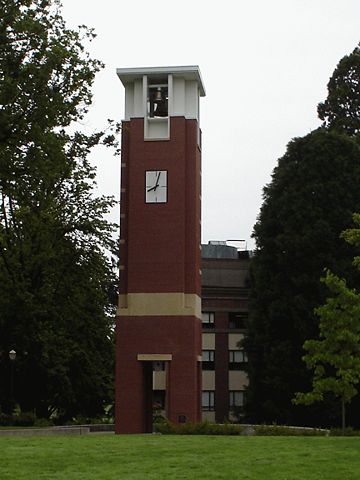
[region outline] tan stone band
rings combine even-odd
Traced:
[[[172,359],[172,354],[138,354],[137,356],[137,360],[140,361],[171,361]]]
[[[201,298],[195,294],[176,293],[130,293],[126,295],[119,295],[119,303],[117,315],[126,316],[195,316],[201,320]]]

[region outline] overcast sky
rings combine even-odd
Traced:
[[[305,135],[320,125],[316,112],[316,105],[326,98],[326,85],[338,61],[353,50],[360,40],[360,0],[225,0],[221,2],[210,0],[155,0],[103,0],[99,2],[87,0],[63,0],[63,15],[69,27],[85,24],[96,29],[97,37],[90,48],[91,54],[104,62],[106,67],[98,76],[94,89],[94,103],[86,126],[92,129],[103,127],[107,118],[121,120],[124,115],[124,90],[114,71],[120,67],[199,65],[207,94],[201,101],[201,126],[203,134],[202,166],[203,180],[202,211],[202,241],[234,239],[245,239],[248,248],[254,247],[251,233],[261,206],[263,186],[270,182],[272,171],[292,138]],[[119,196],[119,159],[99,151],[92,158],[97,167],[99,192]],[[117,209],[112,215],[114,221],[118,221],[119,213]]]

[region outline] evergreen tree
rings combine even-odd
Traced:
[[[341,399],[341,407],[342,429],[345,434],[346,407],[358,392],[357,386],[360,381],[360,295],[358,290],[349,288],[345,279],[340,278],[327,270],[326,275],[322,280],[333,295],[327,299],[325,304],[315,309],[315,313],[320,317],[319,332],[319,340],[307,340],[304,344],[304,348],[307,353],[303,358],[308,368],[313,370],[312,391],[305,393],[297,393],[293,403],[309,405],[315,402],[324,400],[324,394],[329,392]],[[344,231],[341,235],[349,244],[360,247],[360,214],[356,213],[352,216],[356,227]],[[360,256],[356,256],[352,264],[360,270]]]
[[[249,382],[247,414],[252,421],[274,421],[288,423],[323,425],[334,423],[337,418],[337,408],[326,395],[325,405],[306,410],[303,406],[294,407],[290,401],[296,391],[310,390],[311,379],[301,359],[303,354],[302,345],[307,338],[315,338],[318,334],[318,320],[313,312],[315,307],[323,303],[326,297],[326,289],[319,281],[324,269],[330,269],[334,274],[348,278],[350,285],[359,285],[359,275],[351,271],[351,253],[349,246],[340,241],[340,233],[350,226],[352,213],[359,210],[359,193],[360,155],[358,141],[360,114],[359,107],[360,51],[358,46],[352,53],[341,60],[328,83],[328,98],[318,106],[319,117],[323,120],[323,127],[302,138],[297,138],[289,143],[286,154],[279,161],[274,171],[271,183],[264,188],[264,201],[254,231],[257,247],[252,265],[252,278],[253,288],[248,336],[244,342],[249,354]],[[352,423],[360,425],[360,419],[358,414]]]
[[[77,124],[86,114],[91,103],[91,87],[96,74],[102,66],[99,61],[91,59],[82,44],[95,38],[93,32],[85,27],[75,31],[67,29],[60,11],[60,3],[56,0],[0,0],[0,286],[0,404],[3,409],[9,408],[9,368],[8,353],[12,348],[17,352],[14,383],[14,397],[23,410],[36,410],[37,416],[48,416],[55,411],[64,417],[99,414],[111,397],[113,377],[113,345],[112,334],[114,306],[116,295],[116,280],[109,252],[114,251],[113,235],[116,227],[105,220],[104,216],[114,204],[113,198],[94,196],[95,172],[88,160],[89,151],[98,144],[115,145],[113,132],[97,132],[89,135],[75,130]]]
[[[321,129],[303,137],[292,141],[274,171],[271,182],[264,190],[264,201],[254,231],[257,247],[252,265],[253,294],[248,334],[245,344],[249,357],[249,385],[247,413],[251,420],[298,424],[328,424],[334,422],[337,415],[336,409],[330,405],[309,409],[293,406],[291,401],[296,391],[310,390],[311,378],[302,361],[304,340],[318,336],[318,320],[313,312],[314,308],[325,301],[327,291],[319,281],[325,267],[331,269],[335,274],[347,276],[351,281],[355,281],[351,266],[352,253],[349,246],[340,239],[340,233],[351,225],[352,213],[360,208],[360,151],[357,143],[345,135]]]
[[[328,96],[326,100],[318,105],[318,113],[319,117],[323,122],[324,127],[337,130],[351,136],[356,135],[360,132],[360,49],[358,45],[351,54],[346,56],[341,59],[328,83]]]

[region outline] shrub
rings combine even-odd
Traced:
[[[80,415],[78,416],[71,418],[73,419],[69,419],[65,422],[60,422],[57,420],[56,424],[61,425],[65,424],[67,426],[89,425],[102,424],[113,424],[114,422],[114,418],[109,416],[99,417],[88,417]]]
[[[2,413],[0,413],[0,425],[5,426],[26,427],[33,426],[35,421],[35,415],[31,412],[21,412],[15,415],[11,415]]]
[[[161,422],[154,422],[154,428],[156,432],[166,434],[188,435],[199,434],[205,434],[203,433],[205,422],[197,424],[189,423],[179,424],[175,424],[171,422],[166,419],[161,419]]]
[[[9,415],[4,413],[0,413],[0,425],[3,426],[8,426],[12,425],[12,415]]]
[[[325,436],[329,434],[328,430],[313,428],[299,427],[285,426],[275,425],[257,425],[253,427],[255,429],[256,435],[263,436]]]
[[[13,416],[13,425],[16,426],[22,426],[26,427],[33,426],[36,418],[34,413],[30,412],[22,412],[18,414]]]
[[[351,427],[347,427],[344,432],[342,429],[338,428],[331,429],[330,434],[332,436],[360,436],[360,430],[355,430]]]
[[[34,423],[34,427],[39,428],[50,427],[54,425],[54,423],[51,419],[43,418],[36,418]]]
[[[174,424],[165,419],[160,422],[155,424],[155,431],[159,433],[167,434],[188,435],[240,435],[243,429],[242,425],[228,424],[218,424],[210,423],[206,421],[198,423],[194,423]]]
[[[247,435],[270,436],[324,436],[329,434],[329,431],[320,429],[282,426],[274,425],[255,425],[233,424],[218,424],[210,423],[206,421],[197,423],[174,424],[167,420],[163,420],[153,425],[156,432],[164,434],[187,435]]]

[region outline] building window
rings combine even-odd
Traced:
[[[215,409],[215,392],[213,391],[203,391],[202,394],[202,410],[205,411],[214,411]]]
[[[241,370],[244,368],[244,364],[248,362],[247,353],[243,350],[229,350],[229,370]]]
[[[245,329],[248,316],[249,315],[245,312],[230,312],[229,315],[229,328],[232,329]]]
[[[229,404],[230,408],[243,407],[245,402],[245,392],[243,391],[229,391]]]
[[[215,323],[214,318],[214,313],[212,312],[202,312],[202,327],[205,329],[209,329],[214,328]]]
[[[202,353],[202,369],[205,370],[214,370],[215,366],[215,351],[213,350],[203,350]]]

